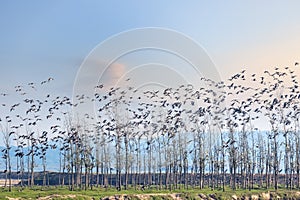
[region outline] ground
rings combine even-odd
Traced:
[[[176,191],[177,192],[161,191],[138,191],[132,190],[122,191],[98,189],[95,189],[91,191],[70,191],[66,188],[50,188],[44,189],[36,187],[38,188],[29,189],[27,188],[21,191],[16,188],[14,188],[12,192],[8,192],[6,188],[2,188],[2,192],[0,192],[0,199],[15,200],[22,200],[27,199],[36,200],[69,200],[73,199],[82,200],[141,200],[187,200],[230,199],[236,200],[243,199],[252,199],[256,200],[263,199],[300,199],[300,192],[295,190],[296,191],[288,191],[283,189],[276,192],[271,190],[270,191],[264,190],[258,190],[248,191],[242,190],[222,192],[223,191],[212,191],[208,189],[200,190]]]

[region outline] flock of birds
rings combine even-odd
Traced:
[[[97,143],[117,145],[121,138],[125,137],[132,141],[144,139],[146,150],[156,142],[153,138],[163,136],[170,140],[180,133],[197,133],[202,130],[207,131],[211,127],[217,131],[226,133],[230,129],[238,132],[245,129],[250,132],[260,129],[254,125],[262,118],[269,123],[271,133],[277,132],[278,129],[299,130],[300,104],[300,93],[297,73],[295,72],[299,64],[295,63],[294,67],[287,67],[283,69],[276,68],[271,71],[266,70],[263,74],[249,74],[244,70],[232,76],[226,81],[216,82],[207,78],[201,78],[204,86],[199,88],[190,84],[182,85],[177,88],[167,88],[160,90],[141,91],[131,86],[107,88],[104,83],[95,86],[95,94],[92,98],[82,94],[75,95],[73,99],[66,96],[55,96],[55,94],[47,94],[42,98],[37,98],[30,96],[32,92],[39,93],[39,87],[45,87],[55,79],[51,78],[43,81],[39,84],[31,82],[25,86],[19,85],[15,87],[17,98],[12,97],[15,94],[0,93],[0,99],[1,103],[0,130],[4,144],[2,150],[3,158],[6,160],[12,146],[18,146],[13,155],[20,158],[33,156],[40,159],[45,159],[48,149],[58,149],[62,152],[70,152],[75,144],[80,148],[80,154],[91,155],[91,163],[96,161],[95,150]],[[79,107],[91,102],[96,105],[96,116],[89,113],[72,114],[72,108]],[[11,104],[11,98],[23,100]],[[233,140],[221,141],[228,145]],[[137,152],[140,147],[136,146],[132,151]],[[124,148],[124,144],[120,144],[120,148]],[[131,83],[129,78],[126,82]]]

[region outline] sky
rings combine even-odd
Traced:
[[[66,92],[71,90],[77,71],[87,55],[100,43],[112,36],[128,30],[147,27],[160,27],[177,31],[188,36],[197,42],[208,54],[216,66],[223,79],[242,69],[253,71],[280,66],[292,65],[296,61],[300,60],[300,22],[299,1],[192,1],[188,3],[179,1],[81,1],[30,1],[2,1],[0,8],[0,25],[1,29],[0,46],[0,71],[1,77],[0,82],[2,89],[9,85],[15,85],[31,81],[40,80],[53,76],[56,80],[58,87]]]
[[[55,79],[51,89],[62,94],[72,95],[74,85],[80,68],[97,49],[104,42],[127,31],[150,27],[173,31],[186,36],[199,45],[211,60],[221,79],[226,79],[235,73],[245,69],[251,73],[277,67],[293,66],[295,62],[300,62],[300,1],[281,1],[200,1],[196,0],[187,2],[179,1],[143,1],[139,0],[119,1],[74,1],[68,0],[38,1],[31,0],[27,1],[0,1],[0,91],[10,93],[16,85],[32,82],[40,82],[51,77]],[[132,52],[126,56],[120,57],[109,71],[105,80],[121,77],[125,69],[124,64],[132,65],[132,69],[137,66],[143,66],[138,69],[149,75],[146,66],[153,61],[156,67],[166,66],[165,62],[161,63],[156,58],[160,56],[169,61],[164,53],[145,53],[144,57],[137,53]],[[176,70],[180,73],[187,71],[188,65],[178,61]],[[114,43],[115,47],[122,48],[124,43]],[[176,59],[167,63],[173,65]],[[99,58],[98,63],[104,61]],[[129,43],[135,41],[130,39]],[[166,78],[168,73],[166,69]]]

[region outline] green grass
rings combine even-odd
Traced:
[[[238,189],[234,191],[226,187],[226,192],[224,192],[220,189],[211,190],[210,188],[199,189],[177,190],[156,190],[156,188],[152,188],[144,190],[145,191],[131,189],[119,191],[113,188],[103,189],[105,188],[95,188],[92,190],[81,190],[69,191],[67,187],[50,187],[44,188],[37,186],[33,188],[26,188],[14,187],[10,193],[7,188],[0,188],[0,200],[9,198],[32,199],[37,199],[40,197],[50,196],[54,195],[52,199],[56,200],[65,199],[63,200],[72,199],[75,195],[77,200],[84,200],[99,199],[107,196],[122,195],[127,195],[130,200],[139,200],[135,195],[140,194],[149,194],[149,200],[172,200],[171,194],[181,194],[181,198],[185,200],[200,200],[199,193],[203,194],[207,196],[211,194],[215,195],[218,199],[231,199],[232,195],[235,195],[239,197],[245,196],[258,195],[269,192],[275,194],[275,190],[271,189],[268,190],[264,189],[255,189],[250,191],[242,189]],[[295,191],[289,191],[281,188],[276,191],[276,195],[283,197],[295,197]],[[156,194],[166,194],[164,195],[154,195]],[[74,195],[72,196],[68,196],[69,195]]]

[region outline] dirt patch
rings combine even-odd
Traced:
[[[52,195],[46,196],[44,197],[40,197],[36,200],[51,200],[56,198],[65,199],[69,198],[74,199],[78,196],[74,195],[62,195],[54,194]],[[6,199],[11,200],[22,200],[22,198],[18,198],[6,197]]]
[[[259,195],[251,195],[251,199],[254,200],[259,200]]]
[[[266,193],[262,193],[261,195],[261,198],[264,200],[269,200],[271,197],[270,192]]]
[[[63,199],[72,198],[70,199],[75,198],[76,198],[76,195],[60,195],[54,194],[49,196],[43,197],[38,198],[38,200],[51,200],[55,198],[59,198]]]
[[[5,197],[9,200],[22,200],[19,198],[17,198]]]
[[[143,194],[129,195],[129,196],[134,197],[141,200],[148,200],[152,198],[150,197],[157,196],[170,197],[171,199],[176,200],[181,200],[180,195],[181,194],[177,194],[173,193],[175,194]],[[117,195],[113,196],[108,196],[101,199],[103,200],[128,200],[128,195]]]

